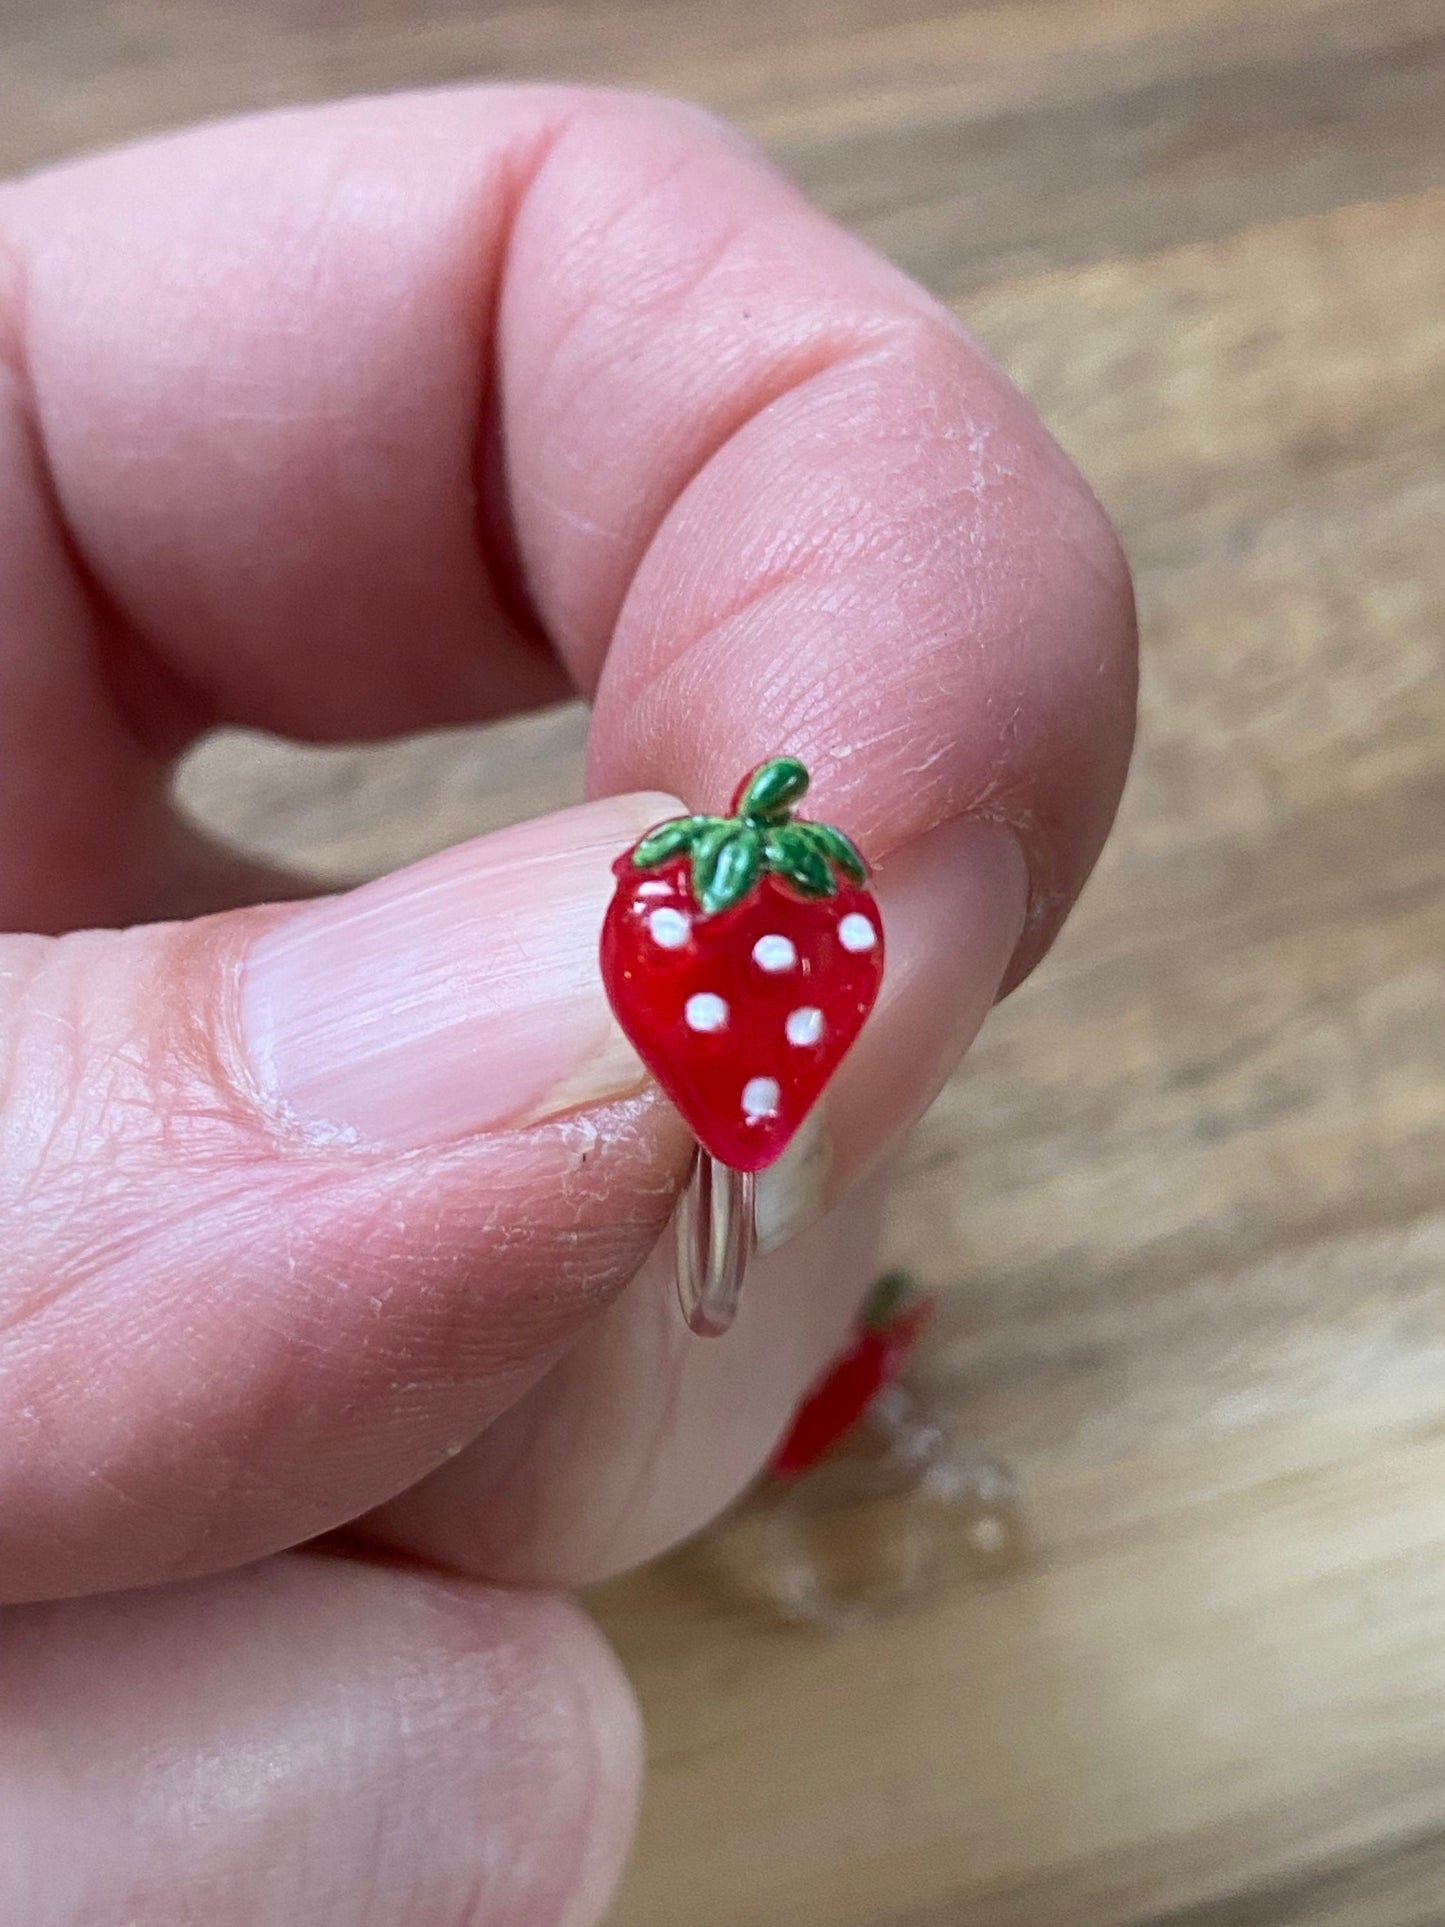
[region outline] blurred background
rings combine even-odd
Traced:
[[[1445,1920],[1445,416],[1445,9],[1440,0],[685,0],[580,0],[0,0],[0,161],[6,170],[198,116],[338,93],[476,77],[573,77],[691,94],[740,120],[823,204],[947,298],[1019,381],[1102,493],[1138,572],[1146,650],[1142,743],[1120,825],[1100,873],[1048,965],[997,1016],[914,1142],[895,1192],[889,1251],[944,1296],[924,1365],[931,1394],[1019,1474],[1028,1538],[1021,1558],[990,1573],[964,1570],[907,1616],[833,1640],[780,1625],[690,1553],[601,1591],[593,1602],[636,1679],[650,1725],[653,1782],[617,1927],[1430,1927]],[[374,868],[576,794],[582,718],[570,710],[490,735],[375,751],[300,751],[246,737],[209,745],[185,773],[198,812],[253,845],[339,873]]]

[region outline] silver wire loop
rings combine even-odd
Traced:
[[[741,1172],[715,1158],[698,1146],[674,1215],[677,1290],[687,1326],[699,1336],[720,1336],[732,1326],[755,1239],[755,1180],[753,1174]]]

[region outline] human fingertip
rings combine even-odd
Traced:
[[[637,1094],[646,1084],[643,1069],[612,1017],[599,980],[595,949],[616,855],[647,828],[682,807],[667,795],[638,794],[608,798],[463,845],[341,897],[302,907],[262,930],[243,965],[239,1001],[240,1044],[261,1099],[278,1124],[317,1139],[405,1150],[440,1145],[486,1131],[525,1125]]]

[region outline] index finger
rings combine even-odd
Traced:
[[[512,510],[535,601],[577,676],[597,692],[590,774],[597,789],[660,786],[706,808],[727,797],[738,774],[782,746],[815,770],[811,809],[853,828],[876,860],[941,823],[968,813],[1010,825],[1028,856],[1034,900],[1019,967],[1040,956],[1091,867],[1112,819],[1132,744],[1135,634],[1128,571],[1100,506],[1019,393],[938,302],[810,205],[759,155],[688,109],[656,109],[626,130],[605,113],[577,124],[543,165],[518,210],[498,321]]]
[[[1010,823],[1025,843],[1034,885],[1026,959],[1040,955],[1096,857],[1121,787],[1132,733],[1134,632],[1128,574],[1105,516],[1023,399],[938,302],[815,209],[732,129],[678,102],[557,89],[470,89],[350,103],[202,130],[60,169],[8,191],[0,211],[17,263],[10,327],[0,274],[0,352],[13,335],[69,551],[101,593],[107,688],[126,678],[120,719],[163,747],[217,718],[323,738],[428,726],[534,701],[552,692],[535,618],[582,688],[598,695],[590,765],[597,790],[660,788],[715,807],[744,768],[784,746],[814,766],[816,812],[852,826],[876,855],[967,811]],[[11,693],[6,751],[78,731],[69,681],[39,716],[29,687]],[[91,726],[68,766],[92,770],[116,749]],[[59,571],[52,568],[45,652],[55,656]],[[32,827],[58,806],[30,795]]]

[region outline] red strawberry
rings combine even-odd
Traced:
[[[880,1392],[900,1375],[911,1357],[933,1309],[933,1299],[916,1293],[905,1273],[889,1273],[878,1281],[858,1322],[850,1346],[821,1377],[796,1412],[788,1433],[774,1455],[771,1467],[774,1476],[784,1480],[799,1477],[824,1457],[866,1412]]]
[[[792,757],[761,764],[741,785],[728,818],[696,816],[671,820],[646,835],[613,866],[618,882],[602,932],[601,961],[605,987],[622,1028],[705,1149],[736,1170],[758,1171],[779,1157],[852,1044],[876,998],[883,972],[883,933],[877,906],[865,886],[866,866],[850,840],[829,825],[792,821],[792,809],[808,788],[808,772]]]

